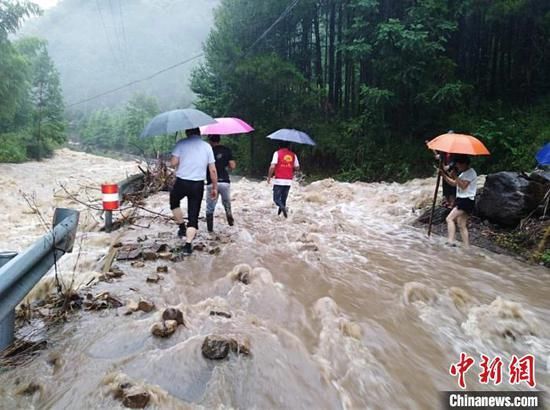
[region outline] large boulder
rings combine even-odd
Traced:
[[[479,196],[477,203],[477,211],[480,216],[487,219],[492,222],[503,226],[514,227],[520,223],[521,219],[527,216],[536,209],[543,200],[550,186],[550,181],[546,182],[543,178],[533,176],[533,177],[515,172],[500,172],[495,174],[491,174],[487,176],[484,188]]]

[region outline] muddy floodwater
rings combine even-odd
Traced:
[[[457,379],[448,373],[463,351],[477,360],[465,379],[470,390],[528,390],[527,384],[509,385],[507,368],[512,356],[535,356],[537,389],[550,393],[550,271],[476,248],[468,250],[445,247],[443,238],[427,238],[426,232],[410,227],[415,208],[429,204],[434,179],[414,180],[404,184],[341,183],[328,179],[290,189],[288,221],[276,215],[268,184],[241,179],[232,185],[235,226],[227,226],[220,203],[215,220],[215,233],[209,234],[202,219],[194,255],[181,261],[114,262],[126,274],[109,282],[97,282],[102,261],[112,244],[153,243],[177,244],[176,227],[157,215],[142,210],[135,224],[109,234],[101,232],[101,212],[84,208],[77,200],[88,203],[98,200],[100,182],[123,180],[137,165],[61,149],[53,160],[17,165],[0,164],[1,250],[22,250],[45,232],[40,216],[49,223],[55,205],[82,209],[74,253],[64,256],[58,268],[65,282],[72,281],[83,293],[108,291],[126,304],[144,299],[154,302],[156,310],[125,315],[125,308],[75,312],[69,321],[47,331],[48,345],[31,361],[14,368],[0,370],[0,409],[115,409],[124,407],[113,393],[122,382],[142,386],[150,395],[149,408],[322,409],[440,409],[439,391],[458,390]],[[250,355],[230,354],[226,360],[210,361],[201,356],[201,345],[207,335],[229,336],[250,346]],[[151,334],[151,328],[168,305],[182,310],[185,321],[170,338],[160,339]],[[480,354],[502,358],[505,368],[501,385],[481,385],[478,379]],[[145,208],[169,216],[168,193],[159,193],[145,200]],[[31,297],[37,299],[54,290],[51,273],[35,289]],[[163,264],[169,267],[158,283],[147,283],[146,278]],[[23,198],[22,192],[31,196],[42,215],[37,214]],[[39,387],[26,395],[20,389],[31,382]],[[248,284],[236,280],[240,273],[248,275]],[[213,311],[228,313],[231,317],[209,314]]]

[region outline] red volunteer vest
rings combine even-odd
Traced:
[[[278,161],[275,167],[275,178],[280,179],[287,179],[291,180],[293,178],[294,170],[294,164],[296,156],[293,152],[286,148],[283,148],[277,151],[278,155]]]

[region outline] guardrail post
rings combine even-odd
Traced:
[[[13,328],[14,318],[13,313],[18,305],[39,281],[64,254],[72,251],[79,219],[79,212],[69,209],[57,208],[54,213],[53,224],[53,229],[20,254],[9,259],[5,265],[0,267],[0,324],[0,352],[11,344],[14,338]]]
[[[2,319],[0,319],[0,352],[4,346],[9,346],[13,341],[15,321],[15,310],[12,310],[9,314]],[[0,267],[4,266],[8,262],[14,257],[17,256],[17,252],[7,251],[9,252],[0,252]]]
[[[108,234],[109,233],[112,231],[112,211],[105,211],[105,230]]]

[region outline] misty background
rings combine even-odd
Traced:
[[[21,36],[36,36],[47,40],[49,52],[61,76],[61,83],[66,106],[69,111],[87,112],[104,107],[110,107],[125,103],[133,94],[143,93],[156,98],[161,109],[165,109],[188,106],[193,101],[193,95],[189,87],[189,74],[201,62],[200,58],[161,74],[152,79],[82,104],[73,104],[109,90],[142,78],[199,54],[213,24],[213,9],[219,4],[217,0],[63,0],[45,10],[42,16],[28,20],[19,34]]]

